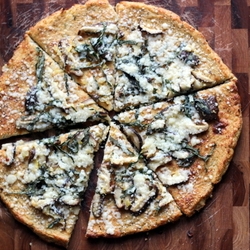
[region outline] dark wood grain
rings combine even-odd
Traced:
[[[171,10],[178,14],[186,21],[202,32],[210,44],[232,70],[238,78],[238,85],[241,99],[244,123],[242,133],[233,159],[227,171],[220,184],[215,187],[212,197],[208,200],[205,208],[190,218],[183,217],[175,223],[166,225],[152,231],[118,239],[85,239],[85,234],[89,211],[89,202],[92,195],[90,190],[86,195],[86,202],[82,204],[82,209],[69,246],[69,250],[156,250],[201,250],[211,249],[220,250],[249,250],[249,182],[250,178],[249,165],[249,50],[250,0],[150,0],[140,1],[157,5]],[[11,57],[15,48],[21,40],[25,31],[42,18],[61,8],[68,8],[81,0],[0,0],[0,66],[7,62]],[[39,238],[26,227],[14,220],[4,205],[0,202],[0,250],[58,250],[63,248],[45,242]],[[120,1],[112,0],[112,5]],[[94,181],[96,172],[91,175]]]

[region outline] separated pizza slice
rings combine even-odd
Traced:
[[[94,153],[98,151],[100,144],[106,137],[109,128],[102,123],[92,126],[87,129],[77,130],[73,130],[68,133],[40,140],[26,141],[21,140],[14,143],[3,144],[0,153],[1,162],[0,165],[0,197],[17,220],[31,228],[37,235],[46,240],[63,246],[67,246],[77,220],[83,195],[88,184],[89,176],[94,164]]]
[[[0,138],[6,138],[16,135],[23,134],[35,131],[43,131],[53,127],[63,127],[91,120],[108,120],[106,111],[98,106],[90,96],[85,92],[65,73],[61,69],[42,49],[27,36],[25,38],[16,51],[13,57],[3,69],[3,73],[0,79],[0,106],[1,110],[0,121],[1,127]]]
[[[197,146],[198,151],[193,152],[205,156],[204,160],[199,157],[190,168],[191,174],[187,182],[176,186],[171,186],[168,190],[172,195],[183,213],[189,216],[204,206],[206,200],[211,194],[214,185],[220,182],[222,177],[228,168],[233,156],[234,152],[240,133],[242,125],[242,119],[240,103],[240,98],[238,94],[237,88],[234,82],[229,83],[204,91],[198,93],[199,98],[206,100],[209,105],[213,105],[213,99],[216,100],[218,111],[217,119],[209,123],[208,131],[200,137],[201,143]],[[210,189],[209,193],[209,186],[211,185]]]
[[[202,34],[186,23],[181,21],[180,17],[170,11],[160,8],[136,2],[121,2],[116,5],[116,10],[118,17],[118,29],[122,35],[120,44],[117,48],[117,52],[115,66],[117,70],[116,79],[117,85],[115,89],[115,108],[117,111],[142,104],[149,104],[153,102],[163,100],[174,96],[217,85],[235,77],[214,51],[209,46]]]
[[[113,56],[115,48],[115,44],[117,35],[117,16],[113,8],[108,1],[91,0],[82,5],[75,5],[69,9],[65,10],[61,10],[44,19],[39,22],[27,32],[36,42],[40,46],[56,61],[57,61],[64,70],[73,77],[76,82],[80,84],[85,91],[90,94],[93,99],[101,106],[108,110],[113,110],[113,104],[114,78]]]
[[[242,122],[240,100],[235,82],[235,80],[221,85],[189,95],[176,97],[171,101],[158,103],[138,109],[121,113],[114,118],[121,123],[124,131],[130,140],[137,148],[142,156],[146,158],[148,167],[156,174],[163,185],[167,187],[168,191],[172,194],[174,199],[183,213],[189,216],[205,205],[205,201],[210,195],[213,189],[214,184],[218,183],[227,169],[230,162],[241,130]]]
[[[126,235],[150,230],[164,224],[177,220],[182,214],[168,191],[162,184],[152,170],[148,168],[144,160],[132,146],[125,136],[121,131],[119,126],[111,122],[110,133],[105,146],[103,162],[98,170],[98,178],[96,190],[92,201],[89,220],[86,235],[88,237],[118,237]]]

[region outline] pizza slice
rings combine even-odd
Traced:
[[[83,195],[88,184],[89,176],[94,164],[94,153],[98,151],[100,144],[106,137],[109,128],[102,123],[92,126],[87,129],[73,130],[68,133],[39,140],[27,141],[20,140],[14,143],[3,144],[0,153],[1,162],[0,167],[0,196],[15,218],[32,229],[37,235],[46,240],[63,246],[67,246],[77,220]]]
[[[117,111],[142,104],[149,104],[153,102],[167,99],[177,95],[189,93],[201,89],[217,85],[235,77],[214,51],[209,46],[202,34],[186,23],[181,21],[180,17],[170,11],[141,3],[135,2],[121,2],[116,5],[116,10],[118,17],[118,27],[124,43],[120,43],[117,50],[115,66],[117,70],[116,77],[115,100],[114,106]]]
[[[65,73],[61,69],[50,57],[27,36],[25,38],[16,51],[13,57],[3,69],[4,72],[0,78],[0,106],[1,110],[0,121],[1,127],[0,138],[4,138],[36,131],[43,131],[53,127],[61,128],[67,126],[91,120],[108,120],[107,112],[98,106],[90,96],[86,93]]]
[[[132,146],[121,131],[119,126],[111,122],[110,133],[105,146],[103,161],[98,171],[98,178],[96,190],[92,201],[89,220],[86,235],[88,237],[118,237],[126,235],[150,230],[166,223],[177,220],[182,214],[168,191],[162,184],[152,170],[148,168],[144,160]]]
[[[241,130],[242,122],[240,104],[240,100],[235,82],[233,81],[221,85],[189,95],[175,97],[172,101],[156,103],[152,105],[121,113],[116,116],[115,120],[119,121],[124,131],[129,139],[139,151],[142,156],[146,159],[148,167],[157,175],[159,179],[172,195],[174,199],[183,213],[189,216],[205,205],[205,201],[210,195],[213,189],[214,184],[218,183],[227,169],[228,165],[231,160]]]
[[[85,91],[101,106],[108,110],[113,110],[113,104],[114,78],[113,56],[115,48],[115,44],[117,35],[117,16],[113,8],[108,1],[91,0],[82,5],[75,5],[69,9],[59,11],[39,22],[27,32],[36,42],[40,46],[69,74],[73,77],[76,82],[80,84]]]

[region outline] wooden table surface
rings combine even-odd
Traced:
[[[238,78],[238,86],[242,101],[242,109],[244,121],[242,133],[233,159],[228,170],[219,184],[215,187],[212,198],[208,200],[205,208],[190,218],[183,217],[175,223],[164,226],[152,231],[118,239],[100,239],[88,240],[84,237],[88,218],[88,203],[83,203],[81,214],[76,226],[68,249],[73,250],[165,250],[204,250],[208,249],[217,250],[249,250],[249,182],[250,178],[249,170],[249,62],[250,0],[146,0],[145,2],[169,9],[180,15],[183,19],[202,32],[210,44],[232,70]],[[24,31],[43,17],[61,8],[67,8],[81,1],[75,0],[0,0],[0,67],[9,60],[16,46],[21,41]],[[0,202],[0,250],[58,250],[63,248],[45,242],[37,237],[33,232],[18,222],[14,220],[3,204]],[[120,1],[110,1],[112,5]]]

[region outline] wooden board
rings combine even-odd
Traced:
[[[242,107],[244,122],[242,133],[233,159],[227,172],[221,182],[214,190],[212,198],[208,200],[205,208],[191,218],[181,218],[178,222],[164,226],[152,231],[118,239],[100,239],[88,240],[84,238],[88,218],[89,200],[91,193],[86,194],[87,202],[83,203],[80,218],[77,224],[68,249],[73,250],[140,250],[161,250],[165,249],[172,250],[204,250],[208,249],[243,250],[249,249],[249,183],[250,179],[249,170],[249,54],[249,30],[250,0],[159,0],[146,0],[145,2],[169,9],[180,15],[186,21],[202,32],[210,44],[232,70],[239,79],[238,85],[242,101]],[[22,38],[24,31],[43,17],[61,8],[67,8],[80,1],[77,0],[0,0],[0,67],[9,60],[13,51]],[[63,248],[45,242],[39,238],[27,228],[14,220],[3,204],[0,202],[0,250],[58,250]],[[109,1],[114,4],[120,1]]]

